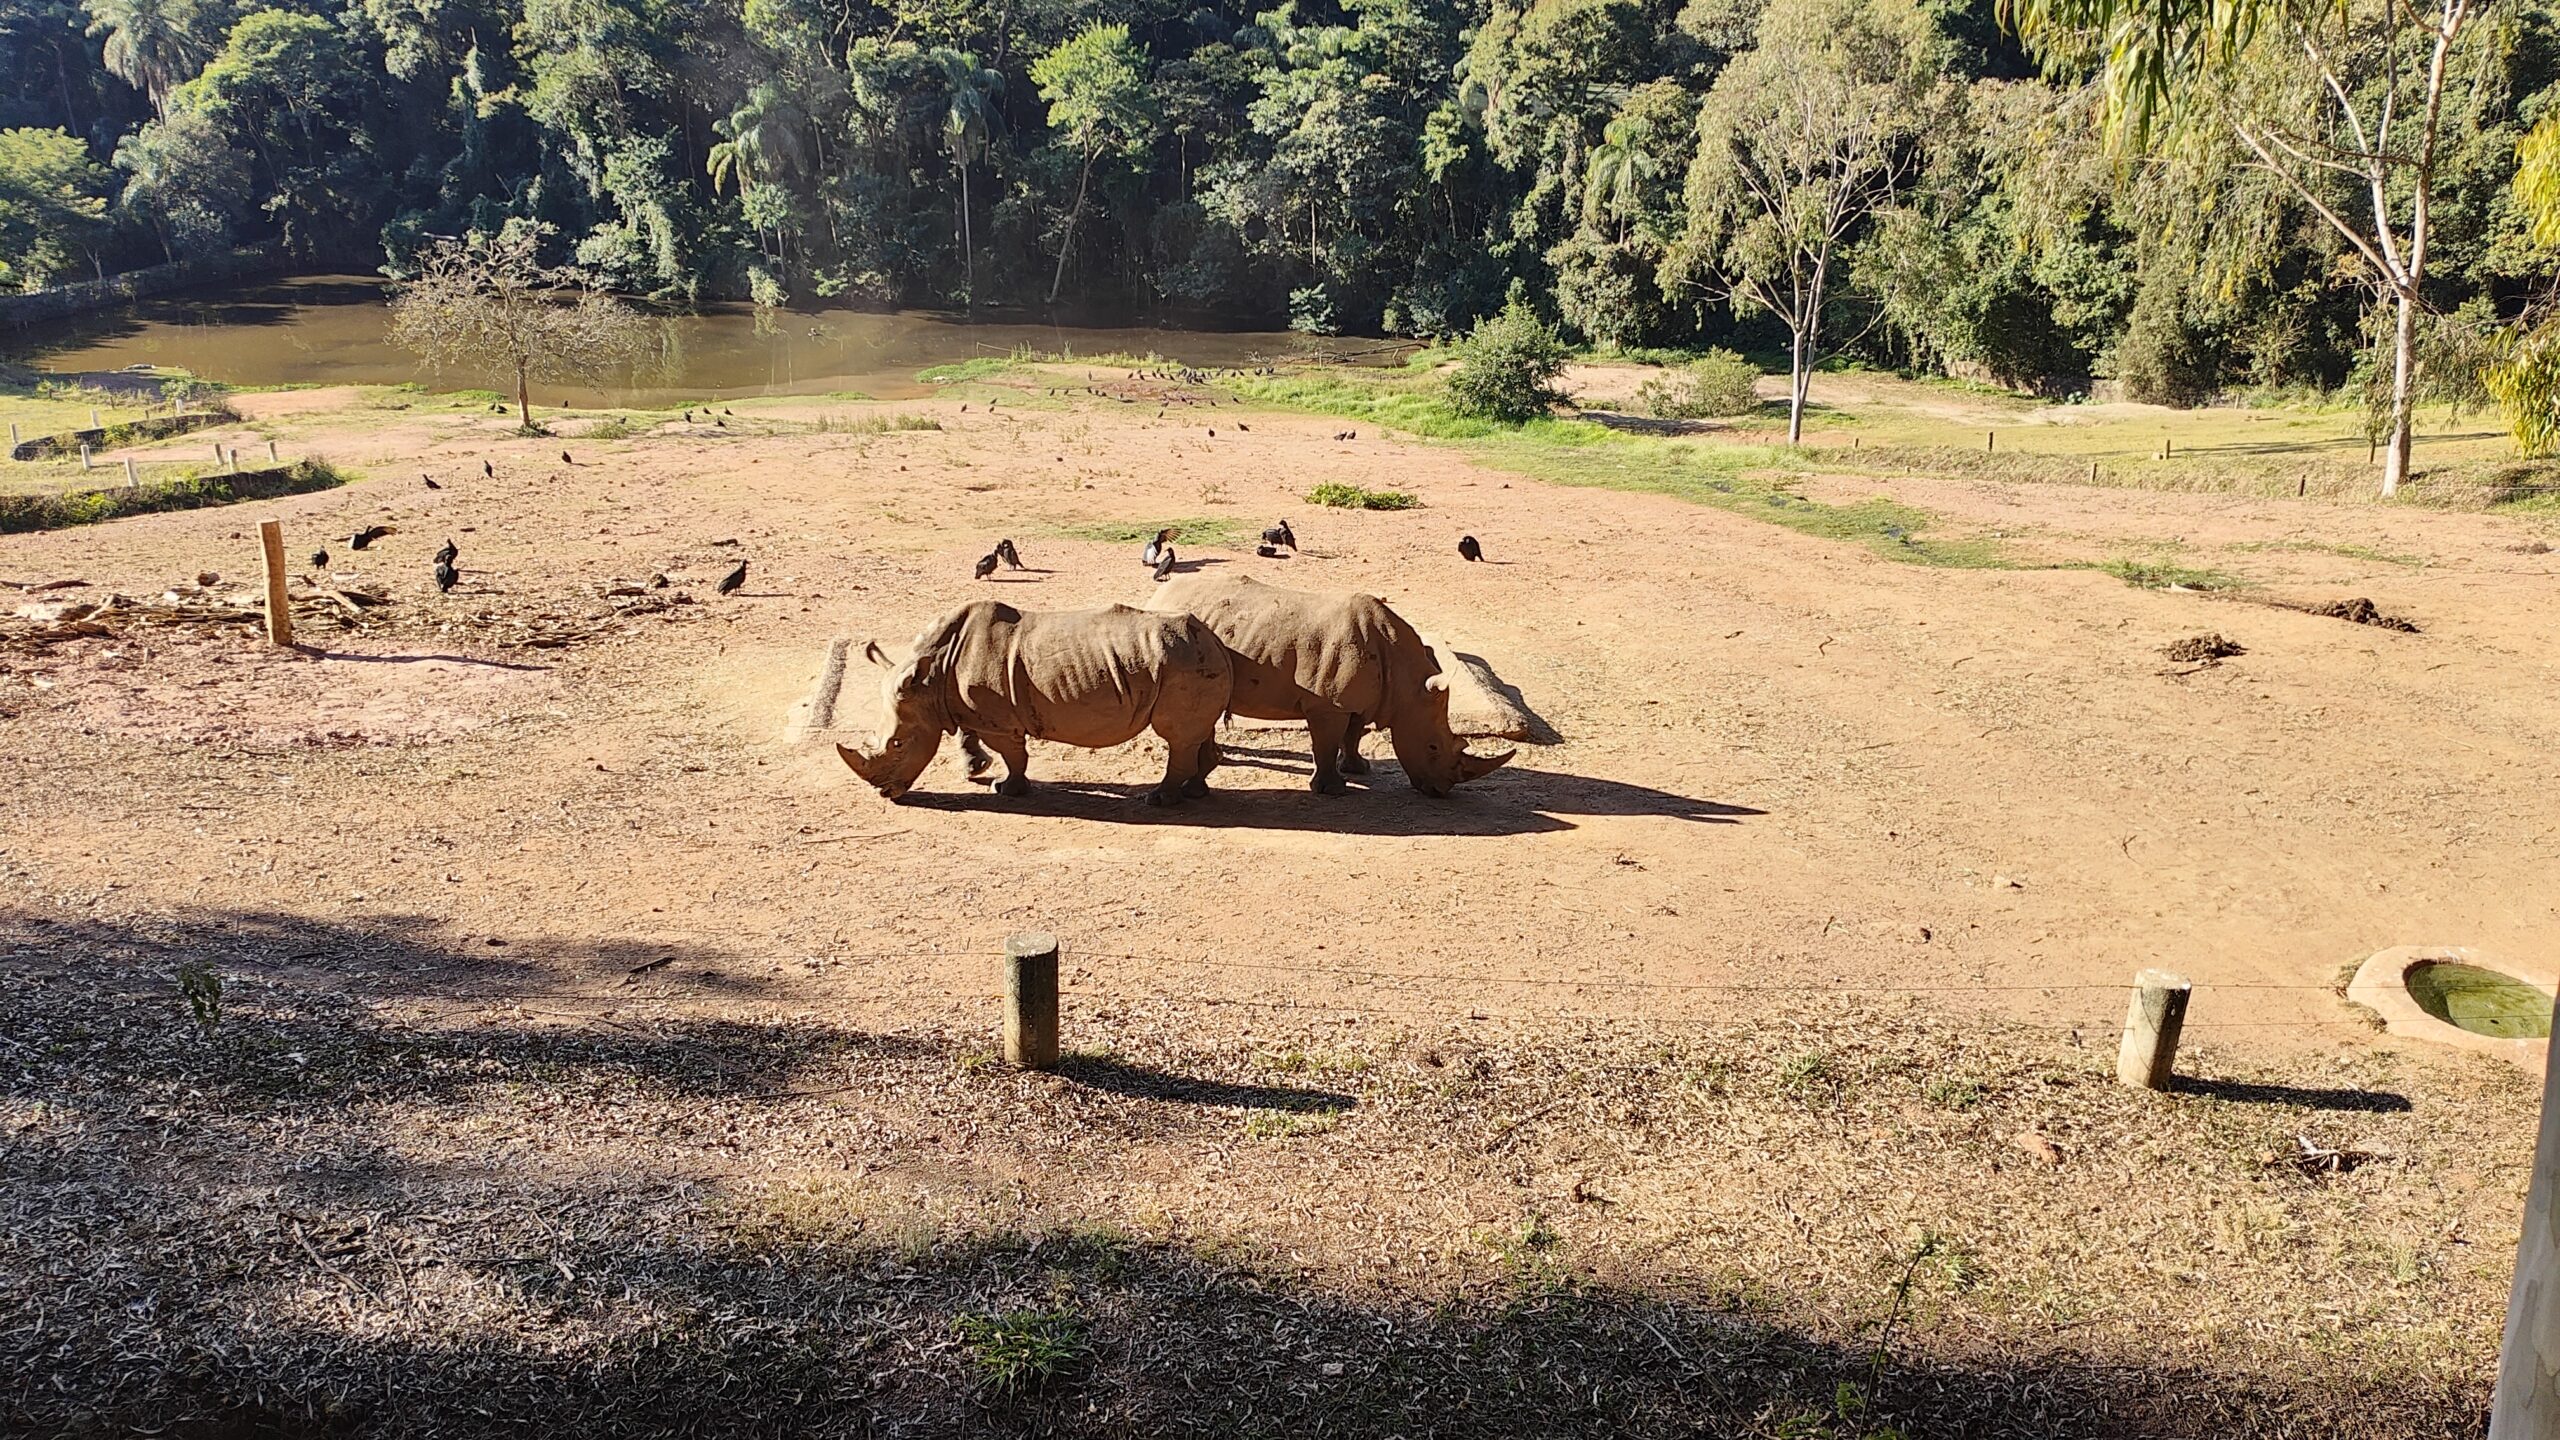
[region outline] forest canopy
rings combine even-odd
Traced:
[[[2108,61],[2140,7],[2060,0],[2007,12],[1987,0],[1227,0],[300,0],[0,0],[0,285],[33,288],[245,243],[280,245],[301,265],[412,270],[439,238],[540,233],[543,263],[620,293],[678,306],[714,299],[964,308],[1055,304],[1076,317],[1150,316],[1443,337],[1523,305],[1586,345],[1833,352],[2066,394],[2111,379],[2130,397],[2188,404],[2237,387],[2387,387],[2400,297],[2416,350],[2454,353],[2538,306],[2553,260],[2515,196],[2518,143],[2551,106],[2560,50],[2545,0],[2473,5],[2448,49],[2438,156],[2428,174],[2387,174],[2386,209],[2429,187],[2428,264],[2400,277],[2353,233],[2374,188],[2345,164],[2287,176],[2275,144],[2323,159],[2358,110],[2417,102],[2381,55],[2403,4],[2352,0],[2314,10],[2331,75],[2297,56],[2274,0],[2262,12],[2273,43],[2152,92]],[[1777,123],[1803,93],[1825,96],[1817,134]],[[2446,362],[2431,374],[2467,386],[2478,369]]]

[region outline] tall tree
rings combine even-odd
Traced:
[[[1790,335],[1789,442],[1800,443],[1810,372],[1837,343],[1827,325],[1846,248],[1871,217],[1894,205],[1921,169],[1933,128],[1950,114],[1956,95],[1931,62],[1932,32],[1910,0],[1774,0],[1758,22],[1759,46],[1723,70],[1699,111],[1699,147],[1688,178],[1689,233],[1664,264],[1665,291],[1684,286],[1778,318]]]
[[[2409,478],[2420,360],[2420,324],[2436,223],[2436,190],[2454,131],[2476,124],[2479,89],[2463,77],[2489,0],[2111,0],[2002,0],[2011,24],[2057,71],[2078,72],[2095,62],[2107,99],[2111,132],[2125,148],[2153,152],[2228,139],[2242,161],[2275,177],[2352,250],[2376,299],[2391,311],[2392,374],[2382,452],[2382,493],[2392,494]]]
[[[65,132],[24,128],[0,131],[0,285],[33,290],[70,267],[72,250],[93,235],[105,210],[104,192],[112,186],[111,176],[89,159],[86,146]]]
[[[213,48],[203,39],[204,20],[197,0],[82,0],[90,21],[86,32],[93,37],[105,36],[101,63],[118,78],[144,92],[156,112],[166,115],[169,95],[177,85],[192,77],[210,57]]]
[[[1004,83],[1000,72],[981,65],[973,53],[942,46],[928,53],[940,72],[947,97],[940,128],[959,179],[958,233],[964,264],[964,294],[972,309],[976,305],[975,250],[971,219],[970,176],[974,163],[984,154],[998,119],[996,99]]]
[[[1081,218],[1096,165],[1107,156],[1133,161],[1144,155],[1154,136],[1159,117],[1146,81],[1146,54],[1133,43],[1127,25],[1095,23],[1050,51],[1031,65],[1030,74],[1048,108],[1047,117],[1057,143],[1079,159],[1078,183],[1064,222],[1056,268],[1047,299],[1054,304],[1065,277],[1077,223]]]

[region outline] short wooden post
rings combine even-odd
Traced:
[[[228,471],[236,473],[238,468],[238,453],[236,447],[231,447],[227,452],[225,463]]]
[[[1008,937],[1005,946],[1004,1052],[1007,1062],[1022,1069],[1045,1070],[1054,1067],[1059,1057],[1058,941],[1044,932],[1021,932]]]
[[[102,429],[98,410],[93,407],[89,410],[90,422],[90,428],[94,430]]]
[[[283,539],[280,520],[265,520],[259,526],[266,594],[267,631],[271,642],[279,646],[289,646],[293,643]]]
[[[2164,458],[2174,458],[2174,436],[2164,436],[2164,442],[2162,454]]]
[[[2560,1432],[2560,1007],[2556,1007],[2552,1035],[2546,1053],[2545,1086],[2500,1362],[2488,1428],[2488,1440],[2545,1440]]]
[[[11,421],[10,428],[11,445],[13,450],[22,443],[19,424]]]
[[[138,488],[139,483],[136,462],[130,457],[126,457],[123,462],[126,479],[129,488]]]
[[[2119,1053],[2118,1078],[2125,1085],[2154,1090],[2167,1090],[2173,1076],[2176,1054],[2192,987],[2185,978],[2164,970],[2146,968],[2136,976]]]
[[[1986,453],[1996,452],[1996,431],[1986,431]]]
[[[2093,485],[2099,482],[2100,476],[2099,462],[2092,460],[2088,468],[2088,482]]]
[[[221,463],[224,455],[224,448],[219,442],[215,442],[212,446],[213,457],[217,463]]]
[[[271,465],[279,463],[277,442],[269,438],[266,442],[267,455]]]
[[[80,447],[81,467],[85,473],[93,468],[91,447],[84,442]]]

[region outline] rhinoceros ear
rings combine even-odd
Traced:
[[[1500,768],[1513,758],[1517,751],[1507,750],[1497,755],[1479,756],[1461,751],[1458,762],[1459,777],[1462,782],[1480,778]]]
[[[1429,692],[1443,694],[1450,692],[1450,683],[1448,677],[1444,674],[1435,674],[1425,679],[1424,689]]]

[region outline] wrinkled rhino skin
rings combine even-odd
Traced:
[[[1341,774],[1366,772],[1357,747],[1363,726],[1385,730],[1411,784],[1428,795],[1445,796],[1456,785],[1492,772],[1512,755],[1472,756],[1450,726],[1448,683],[1419,633],[1377,597],[1351,592],[1306,592],[1263,584],[1250,578],[1196,574],[1165,584],[1149,598],[1150,610],[1184,612],[1206,623],[1234,658],[1233,714],[1256,719],[1297,719],[1306,722],[1314,752],[1313,790],[1337,794],[1345,788]]]
[[[982,742],[1005,760],[1008,774],[995,788],[1010,797],[1027,793],[1027,740],[1040,739],[1088,748],[1110,748],[1152,728],[1168,745],[1167,771],[1148,801],[1163,805],[1206,792],[1206,776],[1219,762],[1214,729],[1231,700],[1233,672],[1229,655],[1210,628],[1188,615],[1151,613],[1117,605],[1094,610],[1027,613],[997,601],[966,604],[925,629],[902,660],[867,642],[863,656],[883,669],[883,712],[888,728],[867,747],[837,746],[844,761],[889,800],[905,797],[947,733]]]

